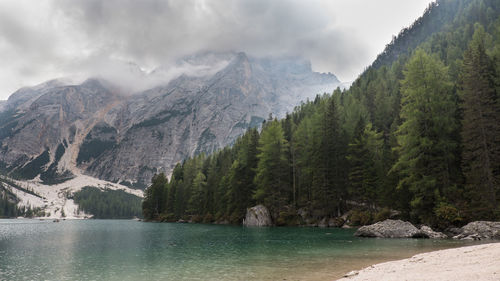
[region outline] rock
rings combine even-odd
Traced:
[[[353,277],[359,274],[359,271],[352,271],[348,273],[343,276],[343,277],[348,278]]]
[[[251,208],[248,208],[247,211],[245,218],[243,221],[243,225],[248,226],[271,226],[272,222],[270,214],[268,210],[265,206],[261,205],[258,205]]]
[[[309,217],[309,213],[307,209],[305,208],[301,208],[297,210],[297,214],[305,221]]]
[[[500,222],[484,221],[476,221],[468,224],[461,228],[461,233],[453,237],[455,239],[470,240],[493,239],[500,239]]]
[[[179,223],[188,223],[188,221],[181,219],[180,219],[176,222]]]
[[[449,227],[445,229],[444,232],[446,234],[450,237],[453,237],[458,235],[462,233],[464,231],[460,228],[454,227]]]
[[[327,218],[323,218],[318,224],[318,228],[319,227],[325,228],[328,227],[328,223]]]
[[[355,232],[354,236],[365,237],[370,237],[393,238],[411,238],[420,233],[419,229],[412,225],[411,223],[399,220],[391,220],[389,219],[387,220],[370,225],[361,227]]]
[[[433,231],[429,226],[423,225],[420,229],[420,233],[422,236],[422,237],[434,239],[442,239],[447,238],[449,237],[445,234],[440,232]]]
[[[453,239],[467,240],[474,241],[481,240],[481,237],[479,235],[475,234],[470,235],[466,236],[465,236],[461,234],[460,235],[454,236]]]
[[[227,225],[231,223],[226,219],[221,219],[223,220],[219,220],[214,223],[216,224],[223,225]]]
[[[337,218],[330,218],[328,222],[328,226],[331,227],[342,227],[344,225],[345,221],[345,220],[340,217],[335,217]]]

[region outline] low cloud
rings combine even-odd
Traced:
[[[98,75],[126,77],[131,63],[137,64],[142,71],[148,72],[162,65],[172,65],[180,57],[206,51],[224,52],[229,51],[243,51],[253,56],[300,56],[311,60],[315,70],[334,73],[344,80],[352,80],[374,58],[374,50],[367,42],[373,41],[362,32],[363,28],[373,29],[377,22],[356,22],[356,8],[344,3],[357,3],[361,0],[313,0],[309,1],[289,0],[220,0],[216,1],[200,0],[105,0],[77,0],[73,1],[55,0],[36,1],[20,0],[5,0],[0,3],[0,61],[5,62],[0,73],[0,79],[7,81],[0,89],[0,98],[4,98],[16,87],[39,80],[71,75]],[[398,0],[381,0],[379,9],[387,9],[391,4],[398,9]],[[167,75],[181,71],[194,71],[193,66],[176,66]],[[346,13],[355,18],[351,23]],[[419,0],[420,5],[430,0]],[[423,9],[413,12],[419,15]],[[399,26],[387,38],[399,30]]]

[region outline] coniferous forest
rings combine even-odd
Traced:
[[[101,190],[95,187],[88,186],[83,188],[79,191],[74,193],[72,198],[77,205],[78,203],[78,212],[82,211],[93,216],[91,217],[98,219],[126,219],[134,217],[140,217],[141,213],[141,199],[134,195],[127,193],[122,190],[110,190],[112,189]]]
[[[348,90],[338,90],[304,102],[281,120],[270,117],[262,124],[262,130],[250,129],[231,146],[211,155],[200,154],[177,165],[169,179],[163,174],[156,175],[146,190],[142,208],[144,217],[150,220],[173,221],[184,219],[199,222],[218,222],[241,223],[248,208],[260,203],[267,207],[277,225],[296,225],[302,223],[298,215],[299,210],[307,210],[317,219],[338,217],[347,213],[351,225],[368,224],[397,213],[400,218],[443,228],[452,225],[461,225],[473,220],[500,220],[500,2],[493,0],[442,0],[431,4],[421,18],[394,38],[374,63],[363,72]]]

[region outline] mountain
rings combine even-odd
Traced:
[[[136,66],[132,64],[128,67],[137,80],[120,82],[112,79],[91,78],[79,84],[57,79],[32,87],[23,88],[12,94],[2,106],[0,114],[0,168],[9,176],[17,179],[38,181],[47,185],[60,183],[83,174],[112,182],[143,188],[155,173],[163,172],[170,173],[175,164],[190,156],[211,152],[231,144],[250,127],[257,127],[271,114],[282,117],[302,101],[325,92],[330,92],[341,83],[334,75],[313,72],[309,62],[296,58],[259,58],[249,57],[244,53],[205,53],[191,56],[178,61],[174,65],[160,67],[149,73],[144,73]],[[136,92],[132,84],[147,88]]]

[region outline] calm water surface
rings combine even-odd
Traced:
[[[419,252],[468,245],[472,243],[447,240],[401,239],[380,239],[358,238],[353,236],[354,230],[288,227],[284,228],[248,228],[236,226],[189,224],[147,223],[124,220],[78,220],[55,223],[48,221],[26,220],[0,220],[0,280],[229,280],[332,280],[351,270],[356,269],[378,262],[408,257]]]

